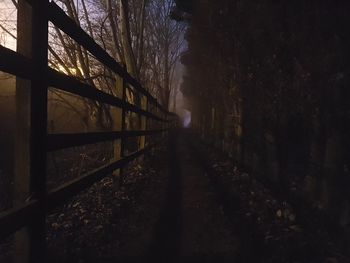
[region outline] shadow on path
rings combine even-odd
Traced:
[[[188,145],[188,133],[179,130],[170,135],[168,151],[168,172],[169,179],[167,193],[154,233],[154,239],[149,253],[148,262],[231,262],[236,258],[237,252],[237,240],[232,230],[231,224],[224,215],[222,207],[218,201],[215,191],[212,187],[208,176],[203,166]]]
[[[174,132],[170,137],[168,144],[168,172],[169,179],[167,188],[167,192],[162,209],[160,213],[160,217],[155,227],[154,234],[154,239],[150,249],[149,262],[178,262],[181,247],[182,225],[182,172],[179,163],[177,151],[178,141],[178,134]]]

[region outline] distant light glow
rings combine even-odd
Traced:
[[[78,75],[78,71],[80,71],[81,76],[82,75],[82,71],[83,72],[81,67],[79,65],[77,68],[69,67],[67,67],[71,74],[74,74],[72,75],[76,76]],[[57,70],[63,73],[68,74],[67,70],[66,69],[66,68],[59,64],[54,66],[58,67],[57,68]]]
[[[186,128],[190,127],[191,121],[191,112],[189,111],[185,111],[183,117],[183,126]]]

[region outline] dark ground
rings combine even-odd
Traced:
[[[95,196],[102,192],[101,201],[92,200],[93,192],[82,194],[60,211],[49,217],[49,226],[50,262],[138,262],[142,261],[151,262],[231,262],[240,256],[238,236],[235,229],[240,228],[233,225],[225,214],[208,176],[188,145],[185,136],[173,136],[167,148],[157,152],[155,156],[147,158],[143,167],[135,170],[130,168],[129,180],[122,189],[115,190],[112,181],[106,178],[104,186],[95,185]],[[94,211],[96,206],[104,206],[104,211]],[[81,215],[80,210],[89,210],[88,215]],[[85,220],[91,222],[89,226],[81,226]],[[110,197],[113,193],[116,198]]]
[[[273,193],[248,174],[238,170],[231,161],[200,142],[195,135],[188,131],[183,130],[173,134],[166,148],[160,149],[147,156],[142,164],[135,161],[126,171],[127,177],[123,187],[119,187],[112,176],[106,178],[49,215],[47,222],[48,228],[49,262],[57,263],[70,262],[100,262],[104,263],[121,262],[271,262],[277,263],[284,262],[326,262],[331,263],[350,262],[341,243],[341,235],[331,234],[318,218],[317,214],[304,215],[286,201],[276,198]]]
[[[189,131],[185,130],[172,134],[167,149],[158,150],[153,156],[148,156],[142,166],[136,163],[130,167],[125,186],[121,188],[115,187],[112,178],[107,178],[66,206],[64,212],[58,212],[47,221],[50,227],[49,238],[51,262],[218,262],[341,262],[350,262],[341,244],[340,236],[329,233],[316,214],[302,214],[285,200],[277,199],[273,193],[248,174],[238,170],[231,161],[204,145]]]

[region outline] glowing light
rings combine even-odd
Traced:
[[[190,127],[191,121],[191,112],[187,111],[185,111],[183,117],[183,126],[186,128]]]
[[[80,75],[82,71],[81,67],[76,68],[70,67],[68,67],[68,69],[70,72],[71,73],[75,76],[79,75],[78,74],[78,69],[79,71]],[[68,71],[67,73],[66,68],[59,64],[57,65],[56,66],[58,71],[59,71],[63,73],[68,74]]]

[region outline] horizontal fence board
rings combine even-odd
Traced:
[[[0,45],[0,71],[1,71],[23,78],[31,79],[33,73],[32,60],[18,53]],[[55,86],[59,89],[63,90],[82,96],[95,100],[100,101],[100,94],[96,94],[95,90],[97,89],[83,83],[78,80],[57,71],[53,69],[49,68],[49,85]],[[170,112],[165,111],[157,101],[153,99],[153,103],[158,107],[165,113],[172,115],[177,115]],[[154,118],[158,120],[163,120],[153,114],[148,116]],[[114,100],[113,105],[120,107],[123,107]],[[80,89],[78,88],[84,86],[85,90]],[[114,95],[106,94],[114,98]],[[77,86],[77,88],[73,87]],[[129,104],[133,106],[135,105]],[[134,110],[130,110],[134,112]]]
[[[49,85],[61,90],[62,90],[81,96],[115,106],[120,108],[125,107],[125,110],[131,111],[159,121],[164,121],[163,119],[151,113],[141,109],[134,105],[123,101],[115,96],[105,93],[97,89],[74,78],[59,72],[49,67]],[[32,61],[29,59],[11,50],[0,45],[0,70],[4,72],[24,78],[31,78],[33,73],[32,70]]]
[[[84,83],[73,77],[64,74],[53,69],[50,69],[48,73],[49,75],[49,86],[77,95],[104,103],[130,111],[160,121],[167,121],[147,111],[143,110],[136,106],[110,94],[104,92],[88,84]]]
[[[87,98],[122,108],[124,107],[126,111],[131,111],[159,121],[166,121],[161,118],[130,103],[122,101],[122,100],[112,95],[108,94],[80,81],[79,80],[59,72],[49,67],[49,85],[58,89],[62,90]],[[31,58],[29,59],[11,50],[0,45],[0,71],[1,71],[24,78],[30,79],[33,75]]]
[[[164,128],[159,130],[132,131],[125,131],[103,132],[82,133],[70,134],[49,134],[47,142],[47,151],[53,151],[71,147],[81,146],[89,144],[102,142],[115,140],[125,138],[143,136],[152,135],[166,130]]]
[[[131,154],[126,157],[115,162],[101,167],[63,185],[49,192],[47,196],[47,207],[48,211],[53,209],[59,205],[64,203],[75,195],[99,181],[115,170],[121,168],[146,152],[154,146],[152,145]],[[35,216],[39,211],[39,206],[38,201],[34,200],[17,207],[0,213],[0,238],[5,238],[28,224],[33,220],[35,220]]]
[[[28,79],[32,77],[33,72],[32,69],[33,69],[31,60],[24,56],[0,45],[0,71],[2,71],[19,77]]]
[[[115,170],[121,168],[127,164],[143,154],[154,146],[147,146],[147,147],[125,157],[115,162],[101,167],[84,175],[53,190],[49,192],[47,197],[48,201],[48,210],[52,210],[59,205],[64,203],[75,195],[99,181]]]
[[[16,207],[0,213],[0,238],[4,238],[10,235],[16,231],[29,224],[31,219],[33,219],[38,212],[39,212],[39,208],[38,201],[34,200],[17,207]]]

